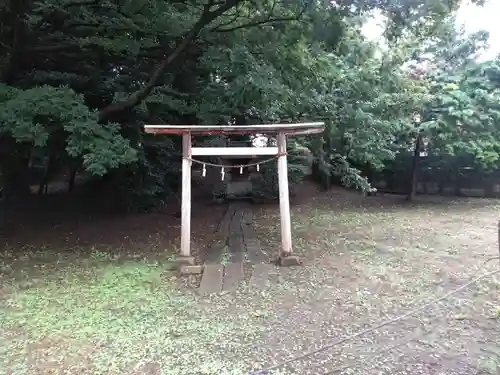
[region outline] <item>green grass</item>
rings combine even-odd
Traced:
[[[127,264],[119,266],[107,265],[100,269],[74,270],[66,270],[58,281],[50,281],[26,290],[17,290],[15,295],[6,301],[13,310],[2,318],[3,326],[8,327],[14,324],[22,325],[36,335],[45,335],[49,333],[66,334],[71,332],[71,336],[80,338],[100,332],[114,335],[122,331],[126,332],[127,326],[130,320],[141,319],[147,320],[150,313],[162,312],[165,308],[164,303],[160,303],[158,297],[168,298],[168,293],[160,286],[162,268],[146,265]],[[148,306],[147,312],[141,308],[144,304]]]
[[[212,359],[210,345],[235,331],[244,332],[241,327],[237,328],[221,316],[207,313],[197,305],[197,297],[191,294],[181,294],[167,281],[171,275],[166,266],[152,265],[141,262],[130,262],[119,264],[100,262],[96,267],[69,267],[57,271],[49,278],[39,279],[27,287],[22,283],[11,283],[8,297],[4,300],[5,306],[0,312],[0,326],[3,332],[23,332],[12,336],[1,345],[8,355],[1,355],[0,367],[21,374],[32,373],[28,366],[46,355],[44,351],[56,349],[57,354],[50,353],[51,366],[55,368],[64,367],[65,358],[72,358],[71,372],[99,374],[104,373],[132,373],[131,369],[153,362],[160,364],[162,374],[215,373],[221,374],[229,367],[231,375],[239,366]],[[42,343],[47,340],[51,343],[44,349],[34,349],[29,346],[33,343]]]

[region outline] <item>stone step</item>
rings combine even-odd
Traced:
[[[218,226],[217,231],[220,235],[225,236],[229,233],[230,227],[235,211],[234,207],[231,205],[229,205],[223,217],[220,221]]]
[[[242,261],[237,263],[229,263],[225,265],[224,273],[223,286],[222,291],[233,291],[237,289],[240,282],[244,278],[243,265]]]
[[[206,263],[221,263],[223,260],[223,256],[227,251],[226,241],[224,240],[218,240],[210,246],[207,250],[207,254]]]
[[[223,264],[208,264],[205,265],[200,285],[198,290],[200,294],[205,294],[218,293],[222,291],[223,273]]]
[[[215,293],[219,293],[222,291],[232,292],[238,289],[241,282],[245,279],[242,261],[235,263],[229,263],[225,265],[219,264],[211,264],[205,265],[203,274],[198,292],[203,295]],[[263,263],[261,264],[256,264],[253,268],[252,274],[250,278],[249,285],[251,289],[264,289],[268,284],[270,275],[274,272],[274,265],[267,263]]]
[[[245,245],[243,241],[243,237],[240,235],[230,235],[228,242],[228,252],[230,256],[230,261],[233,262],[243,262],[244,258],[245,249]]]
[[[274,265],[268,263],[266,264],[256,264],[253,269],[252,276],[251,276],[249,285],[251,289],[263,289],[267,286],[269,279],[270,274],[273,273]]]
[[[269,257],[263,250],[261,244],[252,227],[253,213],[251,209],[243,205],[230,205],[219,225],[218,232],[220,239],[208,249],[207,260],[202,277],[199,289],[200,294],[216,293],[223,291],[233,291],[237,289],[240,282],[244,278],[243,265],[245,259],[255,265],[250,280],[251,287],[261,288],[266,286],[269,275],[272,271],[274,266],[269,263]]]

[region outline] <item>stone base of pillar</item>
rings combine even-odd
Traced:
[[[195,258],[190,256],[184,256],[178,255],[174,261],[174,267],[175,269],[179,269],[183,266],[191,266],[195,264]]]
[[[279,265],[284,267],[297,266],[302,264],[302,263],[299,257],[294,255],[287,255],[283,256],[280,256],[279,261]]]
[[[181,265],[179,270],[181,275],[195,275],[202,274],[203,272],[203,266],[201,265]]]

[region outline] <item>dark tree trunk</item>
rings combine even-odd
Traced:
[[[48,190],[48,185],[52,171],[54,163],[54,159],[53,155],[50,155],[48,159],[47,167],[45,168],[45,172],[39,186],[38,193],[39,197],[45,193],[46,194]]]
[[[457,196],[462,196],[462,192],[461,191],[463,178],[462,177],[462,172],[460,168],[461,167],[456,167],[457,170],[455,174],[454,187],[454,195]]]
[[[413,156],[412,168],[409,188],[407,198],[408,201],[412,201],[415,199],[417,187],[418,179],[418,173],[420,165],[420,155],[422,139],[420,133],[416,139],[414,151]]]
[[[75,185],[75,181],[78,168],[79,167],[71,167],[68,181],[68,192],[72,192],[74,189]]]

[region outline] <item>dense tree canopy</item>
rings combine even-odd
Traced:
[[[72,177],[79,170],[115,183],[121,196],[130,203],[139,199],[163,198],[176,184],[179,143],[175,138],[152,139],[141,132],[144,123],[168,123],[191,124],[323,120],[328,125],[324,136],[301,141],[314,153],[323,176],[338,175],[344,184],[367,190],[370,184],[354,166],[366,165],[378,169],[422,135],[430,137],[435,152],[468,153],[489,167],[497,165],[500,151],[497,143],[499,61],[475,62],[473,53],[484,44],[486,36],[482,34],[468,43],[449,26],[460,1],[420,0],[343,0],[332,3],[307,0],[203,0],[52,0],[48,1],[12,0],[0,4],[0,174],[5,195],[25,194],[33,179],[29,173],[35,158],[44,159],[44,171],[37,181],[41,186],[63,170],[70,170]],[[375,10],[386,16],[385,47],[366,39],[360,31],[366,15]],[[408,66],[410,60],[424,56],[431,53],[432,64],[424,73]],[[420,114],[422,121],[416,124],[416,114]]]

